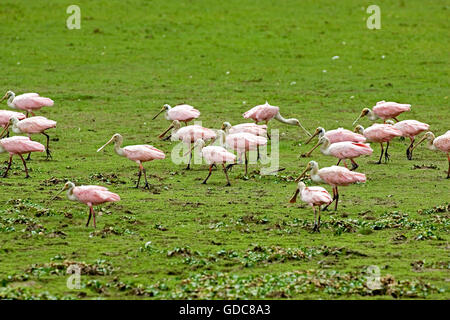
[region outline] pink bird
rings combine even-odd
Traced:
[[[142,163],[154,160],[158,160],[166,158],[164,152],[150,145],[133,145],[122,148],[121,147],[123,141],[123,137],[117,133],[112,136],[112,138],[96,151],[99,152],[105,148],[110,143],[114,142],[114,148],[115,152],[119,155],[127,158],[135,162],[139,165],[138,180],[135,188],[139,188],[140,181],[142,174],[144,174],[145,184],[144,189],[150,189],[146,174],[146,170],[143,166]]]
[[[254,120],[257,125],[260,122],[265,122],[267,126],[267,124],[270,120],[274,119],[282,123],[301,127],[308,136],[312,136],[301,124],[298,119],[293,118],[289,119],[286,119],[280,115],[279,107],[275,106],[271,106],[266,100],[266,103],[262,105],[258,105],[249,110],[243,114],[243,118]],[[269,138],[270,140],[270,135]]]
[[[295,181],[299,182],[302,177],[310,170],[310,176],[312,181],[320,183],[325,183],[333,187],[333,201],[335,201],[335,211],[337,210],[339,198],[338,187],[341,186],[347,186],[354,183],[362,183],[366,182],[366,176],[362,173],[351,171],[344,167],[336,166],[327,167],[319,169],[319,164],[315,161],[310,161],[305,170],[301,174]],[[326,210],[328,206],[322,209]]]
[[[302,201],[307,203],[313,208],[314,214],[314,226],[313,231],[320,232],[320,221],[321,205],[329,205],[333,200],[327,190],[321,187],[315,186],[307,187],[303,182],[299,182],[296,190],[292,198],[290,199],[290,203],[295,203],[298,195],[300,193]],[[316,212],[315,206],[319,207],[318,208],[318,217],[317,219]]]
[[[408,104],[401,104],[394,102],[379,101],[371,110],[368,108],[364,108],[359,116],[353,123],[354,126],[358,120],[362,117],[367,115],[369,120],[374,121],[381,118],[384,122],[388,119],[393,119],[398,122],[399,121],[396,117],[402,113],[406,111],[410,111],[412,105]]]
[[[19,155],[23,163],[26,175],[25,178],[29,178],[28,170],[26,164],[26,162],[22,155],[27,153],[36,152],[45,152],[45,146],[35,141],[31,141],[29,137],[19,136],[12,137],[0,139],[0,153],[7,152],[9,153],[9,161],[8,166],[6,170],[3,175],[3,178],[6,178],[8,172],[11,166],[12,162],[12,157],[15,155]]]
[[[388,149],[389,147],[389,142],[394,138],[402,136],[402,132],[391,125],[387,124],[373,124],[373,125],[365,129],[360,125],[355,127],[355,132],[362,134],[371,142],[380,143],[381,148],[381,152],[379,160],[376,164],[381,164],[381,160],[384,152],[385,158],[386,163],[389,159]],[[386,150],[384,151],[383,143],[386,143]]]
[[[340,128],[334,130],[326,131],[323,127],[318,127],[315,132],[304,144],[308,144],[314,137],[318,135],[319,139],[324,136],[332,143],[348,141],[353,142],[362,143],[366,142],[366,138],[364,136],[346,129]]]
[[[391,124],[397,129],[401,131],[403,137],[408,137],[411,142],[409,146],[406,151],[407,156],[408,160],[412,160],[412,151],[415,139],[415,137],[422,132],[429,130],[429,125],[415,120],[406,120],[395,123],[389,120],[385,123]]]
[[[201,114],[199,110],[195,109],[194,107],[187,104],[183,104],[177,105],[172,108],[169,104],[165,104],[159,112],[151,119],[153,120],[157,118],[161,113],[165,111],[165,118],[170,121],[177,120],[186,124],[194,119],[198,118]]]
[[[232,126],[229,122],[223,122],[221,129],[222,131],[223,129],[226,134],[232,134],[236,133],[245,132],[253,134],[257,136],[260,136],[267,137],[267,125],[260,125],[253,123],[243,123]]]
[[[449,179],[450,177],[450,130],[444,134],[440,136],[436,137],[435,136],[432,132],[427,132],[422,138],[412,149],[412,150],[415,148],[425,140],[428,140],[427,147],[429,150],[436,151],[440,150],[441,151],[447,154],[448,162],[449,165],[447,173],[447,179]]]
[[[173,128],[171,135],[165,139],[170,139],[173,141],[181,141],[188,145],[188,149],[191,150],[191,144],[200,139],[205,140],[203,141],[215,140],[217,136],[215,132],[211,129],[203,127],[199,125],[191,125],[181,128],[181,124],[178,120],[174,120],[170,126],[158,137],[162,138]],[[187,165],[186,170],[189,170],[192,157],[192,152],[189,151],[189,160]]]
[[[206,184],[208,180],[212,173],[212,168],[217,165],[222,165],[223,170],[225,174],[227,181],[226,186],[231,186],[230,181],[228,176],[227,169],[225,166],[226,163],[234,163],[236,159],[236,156],[228,151],[224,148],[220,146],[205,146],[205,141],[202,139],[198,139],[194,144],[190,152],[193,150],[198,150],[201,154],[203,158],[209,166],[209,174],[202,183]]]
[[[10,91],[7,91],[4,97],[0,101],[0,102],[7,98],[7,105],[14,109],[18,109],[26,111],[26,115],[28,118],[28,113],[31,113],[34,117],[34,111],[39,110],[45,106],[53,106],[54,102],[51,98],[41,97],[36,93],[27,93],[20,95],[16,96],[14,92]]]
[[[26,134],[29,136],[35,134],[43,134],[46,138],[46,149],[47,159],[51,158],[51,153],[49,149],[49,143],[50,137],[45,131],[52,128],[56,127],[57,122],[46,118],[41,116],[36,116],[20,120],[15,117],[11,118],[9,123],[4,129],[0,136],[1,138],[5,131],[9,133],[8,129],[12,124],[12,131],[17,134]],[[30,156],[26,159],[29,160]]]
[[[96,229],[96,215],[93,206],[101,204],[108,202],[116,202],[122,200],[118,194],[111,192],[105,187],[93,185],[80,186],[76,186],[73,182],[67,181],[62,190],[55,195],[51,200],[53,200],[61,193],[66,190],[68,199],[72,201],[77,201],[86,204],[89,208],[89,216],[86,224],[86,228],[89,224],[92,215],[93,221],[93,225]]]
[[[0,110],[0,126],[4,128],[8,125],[9,125],[10,119],[13,117],[17,118],[20,120],[22,120],[26,118],[27,117],[23,114],[19,112],[16,112],[8,110]]]
[[[267,144],[267,140],[265,137],[257,136],[253,134],[245,132],[238,132],[240,133],[230,134],[225,137],[226,146],[238,152],[240,158],[242,158],[242,154],[244,154],[245,160],[245,176],[249,175],[248,174],[248,157],[247,153],[252,150],[255,150],[260,147]],[[227,167],[231,168],[232,164]]]
[[[302,155],[302,157],[309,157],[314,150],[320,145],[322,154],[326,155],[330,155],[335,157],[339,159],[337,164],[338,166],[343,159],[345,167],[347,167],[346,160],[349,159],[352,163],[352,171],[358,168],[360,166],[353,159],[365,155],[372,155],[373,151],[369,144],[350,142],[351,141],[339,142],[331,144],[329,140],[325,137],[321,137],[316,145],[309,151],[305,154]]]

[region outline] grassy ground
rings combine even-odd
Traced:
[[[170,124],[162,116],[153,122],[150,118],[165,104],[186,102],[201,110],[203,125],[218,129],[223,121],[244,122],[241,113],[267,100],[288,117],[298,117],[311,132],[319,125],[331,129],[341,126],[348,128],[364,106],[370,107],[381,99],[413,104],[412,111],[399,117],[427,122],[438,135],[448,130],[449,3],[445,1],[380,1],[382,30],[366,29],[368,1],[258,1],[151,1],[76,1],[81,9],[81,30],[69,30],[65,27],[66,9],[72,1],[4,1],[0,9],[2,91],[36,92],[55,99],[55,106],[38,113],[59,122],[51,134],[54,159],[48,162],[38,153],[29,163],[32,178],[26,181],[18,158],[9,177],[0,181],[0,297],[7,298],[292,298],[301,299],[422,298],[449,299],[449,181],[444,179],[447,162],[445,155],[419,147],[412,162],[405,159],[406,141],[394,141],[390,164],[374,165],[380,148],[374,145],[374,157],[360,159],[360,170],[368,175],[368,183],[341,188],[341,210],[324,214],[321,234],[312,233],[312,211],[302,203],[287,203],[295,188],[294,178],[310,160],[297,157],[310,147],[299,145],[305,138],[299,129],[272,122],[269,127],[280,130],[280,166],[287,169],[276,176],[260,176],[254,164],[248,181],[242,178],[242,167],[231,171],[232,187],[225,187],[221,171],[214,174],[207,185],[199,184],[206,175],[206,165],[196,165],[189,173],[170,161],[170,153],[175,143],[159,141],[157,135]],[[120,194],[123,201],[103,206],[96,230],[84,227],[88,208],[62,197],[52,202],[45,202],[62,187],[66,178],[78,184],[101,184]],[[125,158],[119,158],[110,146],[105,152],[95,153],[116,131],[124,135],[124,144],[149,143],[165,151],[168,159],[145,164],[154,188],[150,191],[133,189],[138,166]],[[65,269],[72,261],[83,262],[80,291],[67,289]],[[372,265],[380,267],[381,289],[371,290],[366,287],[366,268]],[[315,151],[312,158],[324,167],[336,161]],[[415,170],[414,165],[429,167]]]

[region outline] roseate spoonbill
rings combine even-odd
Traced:
[[[233,126],[228,122],[223,122],[221,129],[222,130],[227,134],[232,134],[241,132],[245,132],[253,134],[257,136],[268,137],[267,130],[267,125],[260,125],[253,123],[246,123],[238,124]],[[259,161],[260,157],[259,146],[257,146],[257,158]]]
[[[267,124],[270,120],[274,119],[285,124],[297,126],[301,127],[308,136],[312,136],[301,124],[299,120],[294,118],[286,119],[280,115],[279,107],[275,106],[271,106],[266,100],[266,103],[262,105],[258,105],[247,111],[243,115],[244,118],[249,119],[253,119],[257,125],[260,122],[265,122],[267,126]],[[270,140],[270,136],[269,137]]]
[[[295,181],[295,182],[299,182],[301,178],[305,176],[308,171],[310,171],[310,176],[312,181],[320,183],[322,182],[327,184],[333,187],[333,201],[335,201],[335,212],[338,206],[339,197],[338,186],[347,186],[351,184],[359,182],[360,183],[366,182],[366,178],[365,174],[351,171],[344,167],[336,166],[327,167],[319,169],[319,164],[315,161],[310,161],[305,169]],[[326,210],[328,206],[321,210]]]
[[[9,161],[8,166],[6,170],[3,175],[3,178],[6,178],[8,172],[11,166],[12,162],[12,157],[17,154],[21,159],[23,163],[26,175],[25,178],[29,178],[28,170],[26,164],[26,162],[22,155],[27,153],[36,152],[45,152],[45,146],[37,142],[33,141],[28,137],[20,136],[11,137],[0,139],[0,153],[7,152],[9,153]]]
[[[321,127],[317,127],[313,135],[304,143],[307,144],[316,136],[320,138],[324,136],[327,137],[330,143],[342,142],[346,141],[362,143],[366,141],[365,137],[359,134],[346,129],[340,128],[332,130],[326,131]]]
[[[212,173],[212,168],[217,165],[222,165],[227,181],[226,186],[231,186],[230,181],[228,176],[227,169],[225,166],[226,163],[234,163],[236,159],[236,156],[224,148],[220,146],[205,146],[205,141],[202,139],[197,139],[192,148],[190,152],[193,150],[198,150],[209,166],[209,174],[202,183],[206,184],[208,180]]]
[[[401,131],[403,137],[408,137],[411,142],[406,151],[407,159],[412,161],[412,151],[415,139],[415,137],[422,132],[429,130],[429,125],[415,120],[405,120],[395,123],[388,119],[385,123],[393,125],[397,129]]]
[[[189,150],[191,149],[191,144],[199,139],[203,139],[204,141],[215,140],[217,136],[215,132],[211,129],[203,127],[199,125],[192,125],[186,126],[181,128],[181,124],[178,120],[174,120],[170,126],[158,137],[163,138],[168,131],[172,130],[172,134],[165,139],[169,138],[173,141],[181,141],[187,145]],[[189,152],[189,160],[187,165],[186,170],[190,170],[190,165],[192,157],[192,152]]]
[[[329,140],[325,136],[320,138],[317,144],[309,151],[305,154],[302,155],[302,157],[309,157],[316,148],[321,145],[320,151],[325,155],[330,155],[335,157],[339,159],[337,163],[338,166],[343,159],[345,167],[347,167],[346,163],[346,159],[350,159],[352,163],[352,171],[358,168],[360,166],[353,159],[363,155],[372,155],[373,151],[369,144],[361,143],[350,142],[350,141],[339,142],[331,144]]]
[[[238,152],[240,158],[242,159],[242,154],[244,154],[245,160],[245,176],[249,175],[248,174],[248,157],[247,155],[248,151],[254,150],[259,147],[267,144],[267,138],[255,135],[250,133],[244,132],[238,132],[240,133],[231,134],[227,135],[225,139],[226,146]],[[231,168],[234,164],[230,164],[227,168]]]
[[[434,151],[441,151],[447,154],[447,155],[449,166],[447,174],[447,179],[450,178],[450,130],[441,136],[435,137],[434,133],[430,132],[427,132],[422,138],[412,149],[412,150],[415,148],[425,140],[427,140],[428,141],[427,146],[428,149]]]
[[[11,125],[12,127],[12,131],[17,134],[25,134],[29,135],[36,134],[43,134],[46,138],[46,149],[47,161],[51,156],[51,152],[49,149],[49,143],[50,137],[45,131],[52,128],[56,127],[57,122],[46,118],[41,116],[36,116],[20,120],[15,117],[11,118],[9,123],[4,129],[0,136],[1,138],[5,131],[9,132],[8,130]],[[30,156],[26,159],[29,160]]]
[[[34,111],[39,110],[45,106],[53,106],[54,103],[52,99],[44,97],[40,97],[38,93],[27,93],[16,96],[14,92],[8,90],[0,101],[7,99],[7,105],[14,109],[18,109],[26,111],[26,115],[28,118],[28,113],[31,113],[34,117]]]
[[[199,110],[195,109],[194,107],[187,104],[183,104],[177,105],[172,108],[169,104],[164,104],[163,108],[151,119],[153,120],[157,118],[161,113],[165,111],[165,118],[170,121],[177,120],[186,124],[194,119],[198,118],[201,114]]]
[[[20,120],[22,120],[26,118],[27,117],[23,114],[22,113],[8,110],[0,110],[0,126],[4,128],[5,126],[9,125],[10,119],[13,117],[17,118]]]
[[[355,132],[362,134],[370,141],[376,143],[380,143],[381,148],[381,152],[379,160],[376,164],[381,164],[381,160],[384,152],[385,158],[386,163],[389,159],[390,155],[388,153],[389,143],[393,138],[402,136],[402,132],[391,125],[387,124],[375,124],[365,129],[360,125],[355,126]],[[383,143],[386,143],[386,150],[384,150]]]
[[[411,105],[409,104],[402,104],[394,102],[378,101],[371,111],[369,108],[364,108],[359,116],[353,123],[354,126],[358,120],[363,117],[367,115],[369,120],[374,121],[380,118],[385,122],[388,119],[393,119],[398,122],[399,121],[396,117],[400,114],[406,111],[410,111]]]
[[[72,182],[68,180],[65,184],[61,191],[60,191],[50,200],[54,200],[60,193],[67,190],[67,196],[69,200],[73,201],[77,201],[86,204],[89,208],[89,214],[86,226],[87,228],[88,226],[92,215],[93,221],[93,225],[96,229],[96,215],[93,206],[105,203],[106,202],[116,202],[121,200],[119,195],[115,193],[111,192],[105,187],[95,185],[77,186]]]
[[[123,141],[123,137],[117,133],[112,136],[112,138],[96,151],[99,152],[105,148],[110,143],[114,142],[114,151],[119,155],[127,158],[135,162],[139,165],[138,179],[135,188],[139,188],[140,180],[143,172],[144,175],[145,183],[144,189],[150,189],[146,174],[146,170],[141,163],[154,160],[158,160],[166,158],[164,152],[150,145],[133,145],[122,148],[121,147]]]
[[[289,202],[291,203],[295,203],[299,193],[301,197],[301,200],[309,204],[313,208],[314,214],[314,226],[313,231],[320,232],[320,221],[321,205],[329,205],[333,200],[327,190],[321,187],[317,186],[306,187],[306,185],[302,182],[298,182],[297,189],[292,197]],[[316,211],[316,205],[318,208],[318,216],[317,218]]]

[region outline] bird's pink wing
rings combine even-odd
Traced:
[[[347,141],[356,142],[360,142],[362,143],[366,141],[366,138],[362,135],[343,128],[338,128],[338,129],[327,131],[326,132],[324,136],[332,143]]]
[[[267,134],[267,125],[259,125],[252,123],[242,123],[244,124],[239,124],[231,127],[228,134],[232,134],[241,132],[245,132],[253,134],[259,136],[266,136]]]
[[[267,103],[263,105],[259,105],[254,107],[243,114],[243,117],[247,119],[249,118],[252,119],[257,122],[264,121],[268,121],[272,119],[276,116],[279,111],[279,108],[275,106],[272,106]]]
[[[236,158],[236,156],[228,151],[224,148],[219,146],[207,146],[202,149],[202,155],[208,164],[218,163],[218,164],[230,162],[235,162]]]
[[[183,104],[184,105],[179,105],[172,108],[168,111],[168,115],[171,120],[175,120],[184,121],[195,119],[199,117],[200,115],[200,111],[189,105]]]
[[[450,151],[450,131],[448,131],[443,135],[439,136],[434,139],[433,144],[436,148],[440,149],[441,151],[449,153]]]
[[[354,158],[358,157],[362,155],[371,155],[373,151],[368,144],[348,142],[340,142],[338,143],[331,144],[329,148],[330,154],[340,159],[347,159]]]
[[[20,120],[25,119],[26,116],[23,114],[19,112],[17,112],[6,110],[0,110],[0,126],[5,127],[3,126],[7,125],[11,118],[14,117]]]
[[[7,152],[11,154],[20,154],[32,152],[41,152],[45,151],[45,146],[40,143],[31,140],[27,137],[21,136],[13,136],[15,137],[5,138],[0,140],[0,143]]]
[[[310,204],[327,204],[333,202],[332,198],[326,189],[325,189],[321,187],[314,186],[310,187],[306,187],[301,194],[301,200]]]
[[[373,111],[380,117],[384,119],[395,117],[402,113],[402,112],[409,111],[411,106],[410,104],[401,104],[394,102],[383,102],[381,103],[377,103],[377,105],[373,107]]]
[[[47,129],[56,127],[56,121],[50,120],[44,117],[40,116],[35,116],[37,117],[31,117],[18,122],[18,126],[21,131],[25,133],[38,133],[42,132]]]
[[[401,121],[394,124],[394,128],[395,128],[401,131],[403,136],[408,137],[416,136],[418,134],[424,131],[430,130],[429,129],[429,125],[415,120],[403,120],[405,121]]]
[[[165,156],[164,152],[150,145],[131,145],[133,146],[128,146],[123,148],[124,151],[127,158],[131,159],[131,160],[144,162],[149,161],[160,159],[164,159],[166,157]]]
[[[19,108],[23,109],[27,109],[31,110],[35,109],[39,109],[44,106],[53,106],[54,103],[52,99],[44,97],[36,96],[27,96],[21,95],[16,97],[13,101],[14,105],[15,105]]]
[[[362,173],[351,171],[345,167],[333,166],[330,167],[326,167],[319,170],[319,175],[322,180],[331,185],[335,185],[344,186],[354,183],[359,182],[366,182],[366,176]]]
[[[236,150],[240,152],[251,150],[256,150],[257,146],[261,146],[267,144],[267,139],[263,137],[244,132],[233,134],[226,136],[226,145],[230,148]]]
[[[99,204],[106,202],[115,202],[120,200],[120,196],[114,193],[110,192],[107,188],[99,186],[80,186],[73,189],[73,193],[79,201],[84,203]]]

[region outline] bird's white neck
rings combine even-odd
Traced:
[[[283,123],[291,125],[297,125],[298,121],[298,120],[294,118],[286,119],[278,112],[275,117],[275,121],[276,120]]]
[[[67,195],[68,199],[72,201],[76,201],[78,200],[74,194],[73,193],[74,186],[70,186],[68,190],[67,191]]]
[[[0,143],[0,153],[4,153],[5,151],[5,150]]]
[[[369,120],[374,121],[375,121],[380,118],[373,112],[373,111],[369,109],[367,116]]]
[[[313,181],[316,182],[323,182],[318,173],[319,171],[320,170],[316,167],[313,167],[310,172],[310,176]]]
[[[324,142],[323,143],[320,148],[321,152],[325,155],[329,155],[329,149],[330,143],[328,140]]]
[[[114,144],[114,151],[120,156],[124,156],[124,153],[123,148],[121,148],[122,141],[120,139],[119,141],[115,141]]]
[[[432,139],[428,139],[427,142],[427,147],[428,149],[433,151],[437,151],[438,149],[434,144],[434,142],[433,144],[435,138],[433,136]]]
[[[12,126],[12,131],[17,134],[23,133],[22,132],[18,126],[18,124],[19,120],[15,119],[14,121],[13,119]]]
[[[13,92],[8,99],[7,101],[7,105],[12,108],[16,109],[16,108],[13,103],[14,97],[15,99],[15,95]]]

